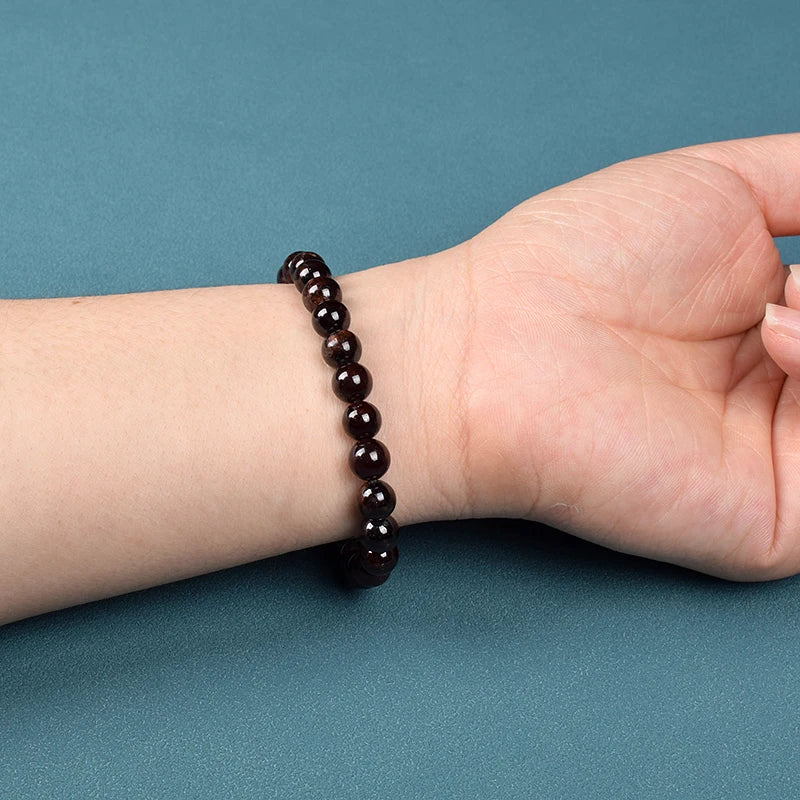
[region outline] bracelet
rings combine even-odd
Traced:
[[[311,312],[313,329],[323,338],[322,357],[333,368],[332,387],[337,397],[348,404],[343,415],[343,428],[355,441],[349,456],[350,469],[363,481],[358,496],[358,508],[361,515],[359,530],[355,537],[345,540],[339,547],[339,565],[348,586],[365,588],[385,583],[398,560],[397,537],[400,529],[391,515],[396,503],[395,493],[391,486],[381,479],[390,466],[390,455],[385,445],[374,438],[381,426],[381,417],[377,408],[365,400],[372,388],[372,375],[360,362],[361,343],[350,329],[350,313],[341,300],[341,287],[332,276],[329,268],[318,254],[308,251],[298,251],[289,255],[278,272],[277,283],[293,283],[302,295],[304,306]]]

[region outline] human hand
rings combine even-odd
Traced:
[[[787,275],[772,237],[800,234],[800,133],[696,146],[626,161],[532,197],[453,251],[451,283],[464,286],[469,307],[462,338],[454,340],[452,358],[461,359],[470,506],[477,516],[513,516],[539,520],[617,550],[655,558],[734,580],[773,579],[800,572],[800,341],[763,322],[766,303],[782,303]],[[793,308],[800,309],[800,292],[789,280],[786,297]],[[800,313],[791,311],[795,327]]]

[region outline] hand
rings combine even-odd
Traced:
[[[671,562],[737,581],[785,577],[800,570],[800,341],[763,322],[767,303],[782,303],[787,272],[771,237],[800,234],[800,133],[695,146],[622,162],[529,199],[451,253],[470,305],[461,383],[467,420],[470,506],[479,515],[519,516],[544,522],[615,549]],[[792,286],[785,292],[792,306],[800,309],[800,291]],[[798,331],[800,313],[786,311]]]

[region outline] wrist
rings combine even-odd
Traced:
[[[331,370],[321,358],[321,342],[294,287],[267,284],[211,287],[92,297],[8,301],[4,308],[4,440],[3,547],[6,570],[0,570],[0,623],[352,536],[358,527],[358,479],[350,472],[347,455],[352,443],[341,424],[345,405],[332,393]],[[446,253],[340,276],[339,281],[375,385],[371,397],[384,419],[379,436],[393,458],[385,478],[398,494],[395,518],[400,525],[469,515],[459,356],[465,321],[452,301],[451,260]]]
[[[468,451],[469,435],[463,386],[465,342],[469,321],[458,276],[458,252],[454,249],[373,268],[337,277],[353,320],[352,325],[362,344],[361,360],[373,375],[373,388],[369,399],[381,412],[383,423],[377,438],[387,444],[392,460],[385,479],[396,490],[398,501],[394,516],[400,526],[431,520],[472,517]]]

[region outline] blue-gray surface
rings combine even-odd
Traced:
[[[314,549],[24,621],[0,630],[0,796],[4,798],[635,798],[796,798],[800,793],[800,581],[736,584],[605,550],[533,524],[485,519],[406,528],[402,568],[381,590],[352,596],[332,588]],[[1,0],[0,16],[0,296],[23,297],[110,293],[273,280],[275,264],[297,246],[320,250],[340,273],[442,249],[472,235],[530,194],[623,158],[696,142],[798,129],[797,2],[669,2],[561,0],[557,2],[242,2],[49,2]],[[797,239],[779,242],[785,261],[800,261]]]

